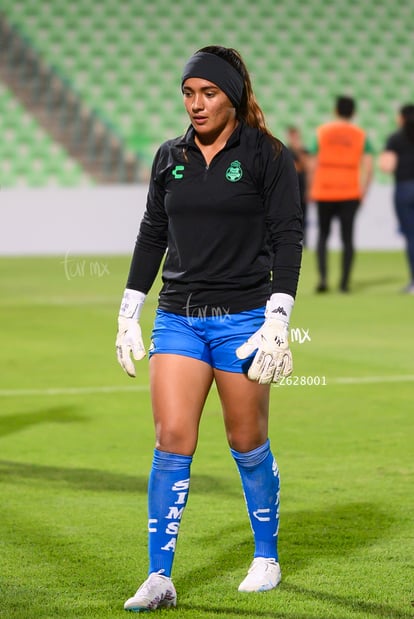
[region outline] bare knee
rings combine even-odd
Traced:
[[[159,422],[156,426],[156,448],[162,451],[177,454],[190,456],[194,454],[197,443],[197,435],[188,432],[188,430],[184,427],[179,428],[168,425],[164,425]]]
[[[254,432],[240,432],[236,431],[227,433],[227,438],[229,447],[241,453],[246,453],[255,449],[264,444],[268,437],[267,431],[261,431],[257,427]]]

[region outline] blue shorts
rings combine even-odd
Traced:
[[[246,373],[254,356],[241,360],[236,356],[236,349],[263,325],[265,306],[255,309],[235,314],[201,317],[194,318],[175,314],[158,309],[156,315],[149,352],[149,357],[158,353],[176,354],[191,357],[205,362],[214,368],[226,371],[240,373]]]

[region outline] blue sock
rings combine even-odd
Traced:
[[[268,439],[263,445],[247,453],[241,453],[231,449],[231,453],[237,464],[241,479],[248,512],[254,537],[255,547],[254,557],[278,558],[278,551],[277,547],[279,522],[279,471],[275,460],[270,450],[270,443]]]
[[[163,452],[155,448],[148,487],[148,521],[149,543],[149,574],[161,570],[165,576],[171,576],[172,567],[180,523],[188,497],[190,477],[190,467],[193,457]]]

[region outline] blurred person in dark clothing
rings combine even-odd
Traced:
[[[298,127],[291,125],[287,127],[287,141],[286,145],[291,153],[293,157],[298,177],[301,206],[303,211],[304,233],[304,246],[306,246],[307,205],[307,171],[309,151],[304,147],[301,133]]]
[[[394,201],[396,213],[401,231],[405,238],[406,244],[406,250],[409,267],[410,281],[403,291],[410,294],[414,294],[414,104],[406,104],[401,107],[398,116],[397,121],[399,129],[388,137],[383,151],[380,156],[379,163],[380,168],[383,172],[393,174],[395,182]]]

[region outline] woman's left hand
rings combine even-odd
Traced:
[[[261,328],[257,331],[243,344],[236,350],[236,354],[239,359],[245,359],[257,351],[248,372],[248,378],[261,384],[277,383],[282,376],[289,376],[293,370],[293,362],[288,340],[288,324],[284,321],[273,318],[267,318]]]

